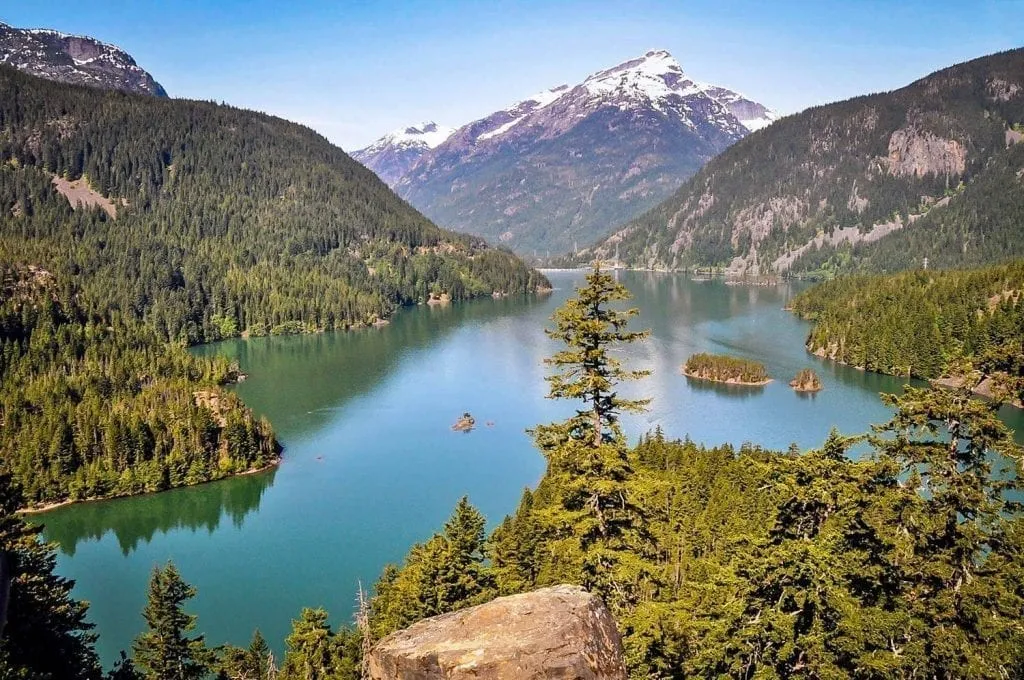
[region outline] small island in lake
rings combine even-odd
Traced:
[[[452,430],[457,431],[467,432],[473,429],[475,425],[475,420],[469,412],[465,412],[456,422],[452,427]]]
[[[754,386],[762,386],[771,382],[764,365],[756,361],[725,355],[716,355],[705,353],[700,353],[691,356],[684,365],[682,370],[683,374],[690,378],[737,385]]]
[[[822,390],[823,386],[818,375],[811,368],[804,368],[799,371],[794,379],[789,382],[789,385],[799,392],[816,392]]]

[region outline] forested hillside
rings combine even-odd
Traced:
[[[265,467],[277,459],[277,446],[269,423],[256,420],[234,395],[219,387],[237,373],[224,359],[200,359],[120,314],[97,315],[84,310],[77,301],[75,287],[60,283],[46,270],[0,267],[2,290],[0,309],[0,464],[13,473],[28,505],[150,492],[213,480],[236,473]]]
[[[372,323],[433,293],[446,293],[456,300],[495,293],[525,293],[547,282],[512,255],[436,227],[395,196],[376,177],[312,131],[280,119],[210,103],[153,98],[53,83],[0,67],[0,355],[1,413],[0,462],[23,488],[28,505],[153,491],[200,482],[263,466],[275,460],[278,450],[268,423],[257,423],[236,397],[218,387],[234,375],[226,363],[191,357],[182,346],[238,335],[314,331]]]
[[[1015,356],[1024,357],[1024,261],[1016,261],[1010,264],[966,271],[919,271],[893,275],[867,275],[843,277],[811,287],[793,299],[792,310],[815,323],[806,343],[810,351],[851,365],[885,373],[932,379],[941,375],[949,362],[963,356],[981,360],[994,349],[1016,342]]]
[[[619,258],[626,265],[644,267],[722,266],[734,273],[870,271],[893,271],[918,266],[927,258],[932,266],[982,265],[1024,253],[1024,180],[1024,48],[986,57],[940,71],[901,89],[808,109],[748,136],[716,158],[661,205],[618,229],[612,236],[579,256],[578,261]]]
[[[115,308],[141,320],[161,337],[193,343],[239,334],[340,328],[384,319],[399,306],[425,299],[432,291],[447,293],[456,300],[482,295],[528,292],[545,281],[512,255],[489,248],[482,240],[441,230],[395,196],[374,175],[308,128],[266,115],[210,103],[142,97],[42,81],[5,68],[0,70],[0,189],[0,260],[40,266],[58,275],[72,274],[95,309]],[[89,186],[115,205],[116,219],[97,209],[74,217],[50,183],[53,176],[87,178]]]

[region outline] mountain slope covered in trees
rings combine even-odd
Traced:
[[[595,258],[618,259],[629,266],[663,268],[718,265],[740,273],[870,270],[887,271],[919,266],[927,257],[931,266],[981,265],[1024,253],[1024,143],[1024,48],[985,57],[937,72],[904,88],[808,109],[752,134],[717,157],[661,205],[625,225],[579,258],[581,262]]]
[[[794,297],[792,311],[816,323],[807,340],[807,350],[848,364],[885,373],[926,378],[938,378],[949,363],[962,356],[981,360],[994,349],[1016,342],[1016,349],[1010,353],[1024,359],[1024,261],[1016,261],[1011,264],[967,271],[918,271],[892,275],[869,275],[842,277],[815,286]]]
[[[207,481],[269,464],[277,453],[272,431],[219,386],[234,376],[226,362],[191,357],[181,346],[239,335],[315,331],[369,324],[385,318],[400,307],[444,292],[457,301],[479,295],[526,293],[547,281],[509,253],[491,249],[482,240],[440,230],[389,191],[374,175],[309,129],[276,118],[209,103],[164,99],[48,82],[0,66],[0,381],[1,385],[0,467],[13,474],[29,505],[130,494]]]
[[[475,296],[530,291],[546,281],[510,254],[491,249],[482,240],[441,230],[391,193],[373,174],[308,128],[262,114],[204,102],[161,99],[54,84],[0,68],[0,259],[40,266],[56,274],[74,275],[93,305],[126,311],[168,339],[200,342],[240,333],[340,328],[384,319],[400,305],[423,301],[433,292],[445,292],[456,300]],[[50,183],[54,176],[87,180],[89,188],[116,206],[116,219],[99,210],[72,212]]]

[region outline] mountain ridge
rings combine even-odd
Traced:
[[[614,260],[625,266],[662,269],[714,266],[736,275],[792,272],[889,271],[919,266],[977,266],[1022,253],[1024,243],[1016,224],[1022,224],[1024,144],[1017,143],[1024,138],[1024,48],[990,55],[942,69],[895,90],[813,107],[754,133],[712,161],[661,204],[623,224],[608,237],[579,253],[573,261]]]
[[[86,85],[160,97],[168,97],[163,87],[146,71],[140,67],[129,53],[117,46],[89,36],[68,34],[51,29],[18,29],[0,21],[0,64],[7,64],[23,72],[46,79],[69,84]]]

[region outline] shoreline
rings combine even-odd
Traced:
[[[65,506],[140,497],[146,495],[163,493],[174,490],[199,487],[208,484],[229,480],[237,477],[246,476],[268,471],[279,466],[283,460],[283,456],[277,456],[272,462],[260,468],[253,468],[216,479],[207,480],[198,484],[185,485],[162,490],[95,498],[88,498],[76,500],[70,499],[17,509],[16,514],[20,516],[42,514]]]
[[[753,382],[746,382],[731,378],[723,380],[699,375],[688,371],[684,367],[681,373],[685,376],[692,379],[721,384],[748,387],[762,387],[774,381],[774,379],[768,378],[763,381]]]
[[[933,386],[948,389],[957,389],[963,386],[963,378],[946,376],[937,378],[918,378],[913,376],[896,374],[870,369],[863,366],[856,366],[840,360],[831,355],[822,348],[812,350],[809,346],[804,346],[808,352],[820,358],[840,365],[849,367],[856,370],[908,380],[921,380]],[[985,376],[981,382],[972,389],[971,393],[977,396],[988,399],[992,399],[991,384],[990,376]],[[1008,399],[1003,404],[1024,411],[1024,403],[1013,399]]]

